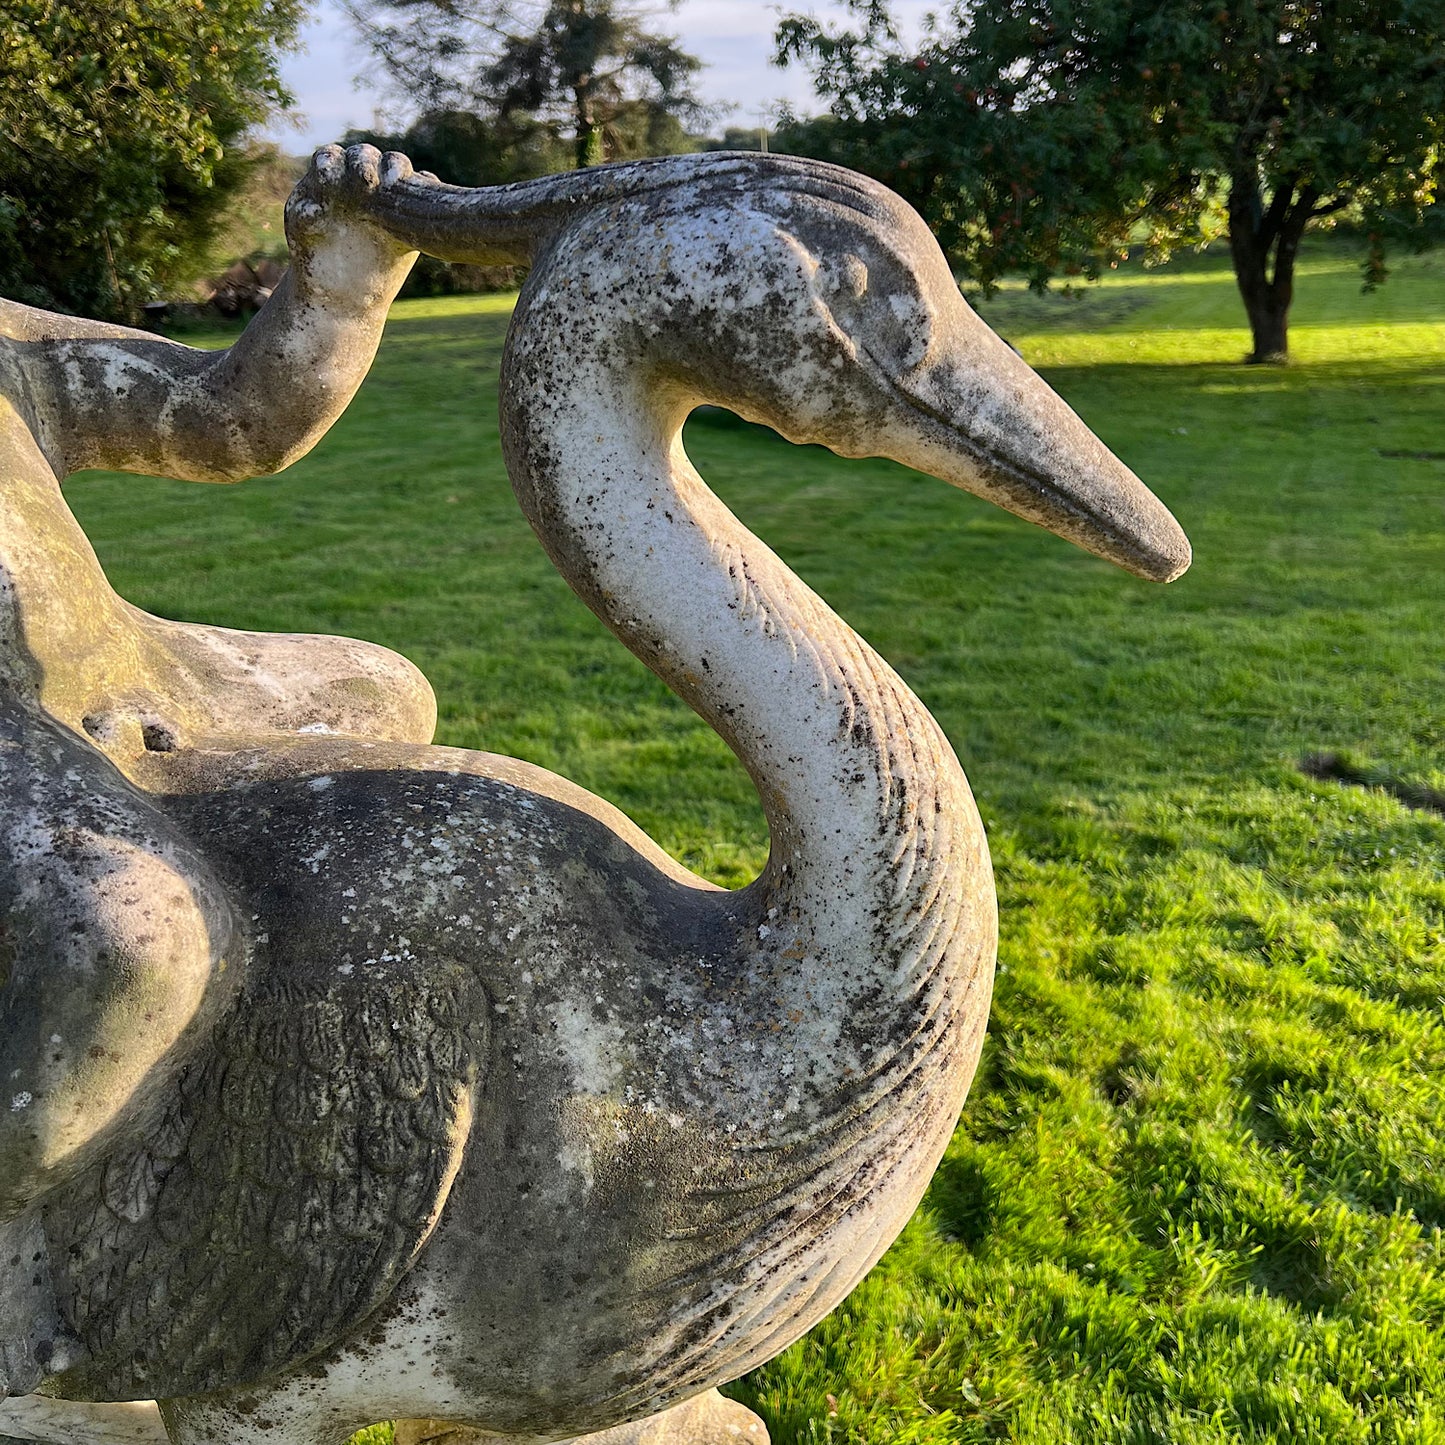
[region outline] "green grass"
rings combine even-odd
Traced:
[[[1113,276],[1079,303],[1009,292],[984,311],[1174,510],[1196,543],[1195,569],[1167,591],[1134,580],[991,508],[886,463],[846,463],[721,417],[693,419],[689,451],[728,502],[900,668],[955,740],[991,831],[1002,913],[1000,971],[987,1053],[958,1131],[922,1210],[865,1285],[809,1337],[737,1387],[783,1442],[1026,1442],[1030,1445],[1445,1442],[1445,818],[1423,806],[1445,780],[1445,256],[1406,261],[1381,293],[1361,297],[1353,263],[1325,252],[1302,267],[1290,369],[1238,367],[1248,342],[1229,275],[1217,260]],[[618,801],[673,853],[725,884],[746,881],[765,856],[763,820],[742,772],[720,743],[605,633],[550,569],[512,503],[497,454],[494,387],[507,303],[460,298],[400,305],[372,379],[322,447],[286,477],[223,491],[108,477],[78,481],[71,496],[122,592],[159,613],[249,627],[346,631],[399,647],[424,667],[441,696],[443,741],[524,755]],[[1311,777],[1301,764],[1331,752],[1339,776]]]

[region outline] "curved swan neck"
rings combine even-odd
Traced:
[[[936,897],[948,874],[975,872],[985,845],[958,761],[930,715],[888,665],[726,509],[693,469],[681,447],[680,424],[697,398],[660,379],[644,365],[623,366],[599,319],[591,332],[576,301],[554,308],[545,287],[518,309],[503,379],[503,444],[521,504],[565,578],[624,643],[717,730],[740,757],[758,787],[773,838],[768,873],[775,888],[817,910],[819,928],[829,931],[828,909],[848,901],[836,924],[856,940],[860,921],[887,930],[888,919],[915,906],[917,891]]]

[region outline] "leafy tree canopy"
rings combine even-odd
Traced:
[[[347,0],[347,6],[402,99],[424,111],[471,110],[516,126],[528,120],[547,127],[556,135],[571,131],[575,164],[584,165],[629,154],[638,143],[656,153],[683,135],[680,119],[705,113],[691,88],[702,62],[681,49],[675,39],[649,28],[646,13],[630,0],[548,0],[536,5],[510,0]]]
[[[1092,275],[1142,233],[1159,253],[1226,228],[1258,361],[1284,356],[1296,250],[1306,224],[1349,212],[1368,239],[1367,282],[1383,280],[1386,242],[1417,235],[1435,192],[1445,134],[1445,0],[970,0],[933,25],[917,50],[902,45],[882,0],[855,4],[855,25],[831,29],[806,16],[786,16],[778,31],[779,58],[806,63],[831,114],[789,130],[786,143],[869,170],[908,197],[935,227],[945,248],[987,291],[1005,271],[1023,270],[1038,287],[1057,274]]]
[[[0,0],[0,260],[0,291],[19,300],[59,309],[133,320],[144,300],[194,266],[230,196],[246,177],[248,159],[236,147],[244,133],[287,99],[278,75],[279,54],[294,42],[303,0]]]

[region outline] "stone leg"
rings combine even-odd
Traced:
[[[22,1445],[45,1441],[47,1445],[167,1445],[167,1435],[154,1402],[119,1404],[83,1404],[29,1395],[0,1402],[0,1445],[16,1440]]]
[[[647,1419],[566,1441],[560,1445],[769,1445],[769,1434],[762,1420],[744,1406],[722,1396],[717,1390],[713,1390]],[[396,1445],[500,1445],[501,1437],[436,1420],[396,1421]]]
[[[159,1408],[169,1434],[169,1445],[344,1445],[359,1426],[354,1420],[347,1423],[328,1411],[323,1399],[304,1404],[275,1397],[248,1396],[242,1392],[230,1392],[200,1399],[162,1401]]]

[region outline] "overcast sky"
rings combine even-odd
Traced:
[[[735,106],[718,124],[758,125],[769,118],[778,100],[788,100],[802,113],[817,109],[806,75],[795,66],[783,71],[770,64],[772,37],[780,9],[775,0],[683,0],[676,12],[660,12],[658,28],[676,34],[687,48],[707,62],[699,87],[705,99]],[[303,35],[305,50],[288,58],[282,69],[301,118],[299,129],[275,125],[270,134],[288,150],[301,153],[340,137],[349,126],[368,126],[385,102],[377,87],[353,83],[368,68],[366,55],[354,39],[353,27],[332,0],[319,0]],[[912,29],[927,9],[940,7],[937,0],[894,0],[894,13]],[[841,13],[836,5],[815,5],[817,14]],[[787,8],[808,9],[801,2]]]

